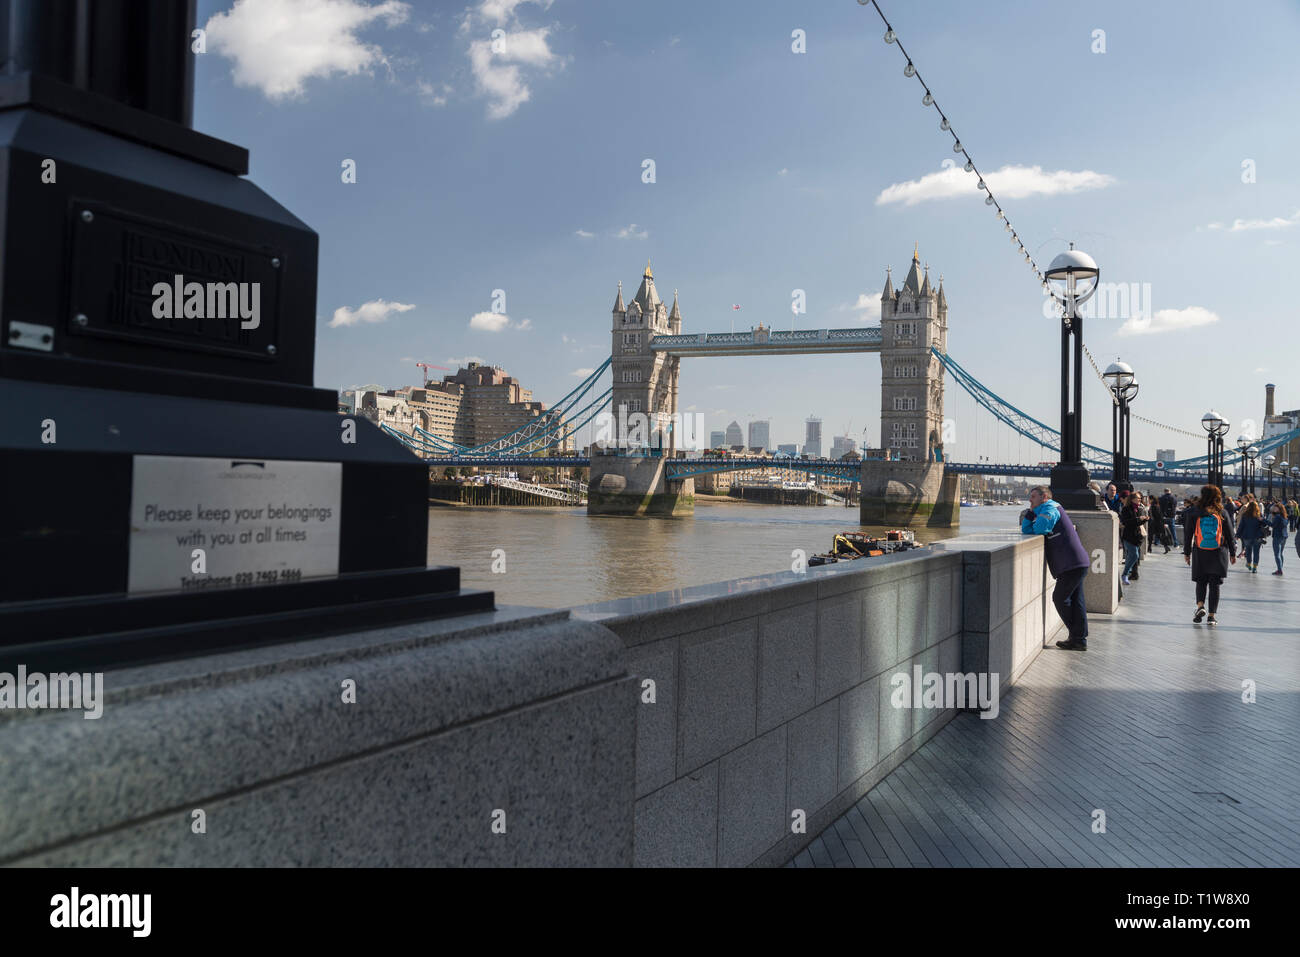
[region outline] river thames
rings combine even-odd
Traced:
[[[857,508],[729,503],[697,505],[694,517],[674,520],[587,516],[585,508],[430,508],[428,564],[460,566],[463,587],[495,591],[497,604],[566,607],[791,569],[793,549],[804,549],[808,556],[829,550],[834,533],[848,529],[882,533],[884,528],[857,525]],[[997,529],[1015,529],[1022,506],[986,506],[961,509],[961,529],[917,529],[917,541],[930,541]]]

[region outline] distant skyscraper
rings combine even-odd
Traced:
[[[1176,454],[1174,449],[1156,449],[1156,460],[1167,463],[1176,460]]]
[[[724,444],[729,447],[734,446],[744,446],[744,435],[738,422],[734,421],[728,425],[726,430]]]
[[[726,444],[726,431],[716,430],[711,432],[709,447],[713,449],[724,447]]]
[[[748,427],[748,447],[760,447],[766,451],[770,446],[770,421],[766,420],[752,421]]]
[[[840,459],[849,453],[856,451],[856,444],[853,439],[846,436],[834,436],[830,452],[828,457],[834,460]]]
[[[804,453],[812,457],[822,457],[822,437],[821,433],[822,419],[809,417],[806,421],[806,435],[804,449]]]
[[[794,456],[798,456],[798,448],[797,444],[780,444],[777,449],[778,452]]]

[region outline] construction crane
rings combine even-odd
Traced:
[[[416,362],[417,367],[422,368],[424,370],[424,380],[423,385],[427,386],[429,381],[428,372],[429,369],[437,369],[445,371],[455,371],[446,367],[420,362]]]

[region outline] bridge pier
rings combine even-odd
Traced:
[[[694,479],[669,480],[666,473],[669,458],[592,454],[588,487],[588,515],[618,515],[634,517],[683,517],[694,513]]]
[[[957,527],[960,523],[960,505],[957,474],[945,472],[942,462],[864,460],[860,468],[860,523],[866,525]]]

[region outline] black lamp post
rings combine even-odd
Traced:
[[[1247,459],[1249,482],[1249,490],[1250,494],[1254,495],[1256,491],[1255,478],[1256,480],[1256,467],[1255,463],[1259,456],[1259,449],[1253,444],[1246,449],[1245,454]]]
[[[1061,460],[1052,470],[1050,481],[1053,496],[1066,509],[1095,510],[1101,507],[1097,494],[1089,486],[1089,473],[1082,460],[1081,423],[1083,362],[1082,349],[1083,322],[1077,307],[1095,295],[1099,282],[1099,268],[1091,256],[1075,249],[1072,242],[1069,250],[1056,257],[1044,274],[1046,283],[1060,283],[1063,295],[1052,294],[1063,306],[1061,349]],[[1081,294],[1078,281],[1090,279],[1092,287]],[[1071,389],[1071,366],[1073,366],[1073,389]]]
[[[1290,466],[1287,461],[1282,461],[1277,464],[1277,469],[1280,476],[1280,492],[1284,501],[1289,498],[1289,470]]]
[[[1108,367],[1103,376],[1116,400],[1113,410],[1113,455],[1112,478],[1117,488],[1131,490],[1130,473],[1130,457],[1131,453],[1129,421],[1130,417],[1129,403],[1137,396],[1139,389],[1132,368],[1126,363],[1118,360]]]
[[[1248,436],[1243,434],[1238,437],[1236,441],[1236,446],[1239,451],[1239,466],[1241,481],[1241,496],[1244,498],[1248,490],[1248,464],[1247,451],[1250,446],[1250,440]]]
[[[1290,498],[1294,498],[1298,495],[1300,495],[1300,466],[1293,466],[1290,471],[1293,480],[1292,491]]]
[[[1276,459],[1271,453],[1263,457],[1263,462],[1268,474],[1268,500],[1272,500],[1272,495],[1273,465]]]
[[[1222,466],[1223,460],[1223,438],[1231,425],[1218,413],[1212,410],[1202,417],[1202,426],[1207,434],[1207,459],[1209,484],[1220,488],[1223,484]]]

